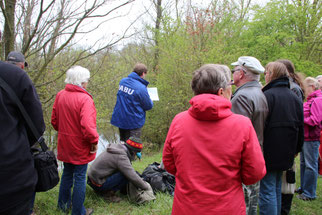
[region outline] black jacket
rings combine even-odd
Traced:
[[[296,153],[300,152],[302,147],[304,138],[303,117],[303,104],[300,98],[289,89],[289,81],[287,77],[282,77],[271,82],[262,89],[266,97],[268,105],[269,113],[265,123],[263,148],[267,171],[279,171],[286,170],[293,165],[294,157]]]
[[[0,87],[0,172],[0,213],[31,198],[37,181],[37,174],[35,170],[32,156],[30,151],[30,147],[36,140],[28,130],[20,111],[11,98],[4,89]],[[32,82],[25,71],[14,65],[6,63],[0,61],[0,76],[14,91],[29,114],[37,129],[41,135],[45,129],[41,105],[37,94]]]

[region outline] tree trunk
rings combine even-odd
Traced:
[[[155,35],[154,39],[155,43],[154,63],[153,67],[153,71],[156,71],[157,69],[159,58],[159,37],[160,27],[162,15],[162,10],[161,6],[162,0],[157,0],[156,8],[157,14],[157,16],[155,28]]]
[[[3,41],[2,49],[4,50],[5,57],[12,51],[14,50],[15,40],[15,30],[14,32],[15,26],[15,12],[16,0],[5,0],[4,2],[1,0],[0,2],[0,6],[4,16],[5,20],[4,26]]]

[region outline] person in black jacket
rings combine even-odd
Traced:
[[[36,141],[26,124],[18,108],[13,100],[1,86],[0,88],[0,138],[0,214],[21,215],[29,214],[30,205],[34,194],[35,186],[37,182],[37,175],[30,148]],[[14,91],[29,115],[39,133],[43,134],[45,127],[42,111],[42,107],[35,89],[32,82],[25,71],[15,65],[0,61],[0,76]]]
[[[263,91],[268,103],[269,113],[265,123],[263,149],[267,172],[266,176],[261,180],[260,187],[259,204],[260,214],[276,215],[281,213],[281,184],[282,172],[292,167],[295,155],[300,152],[303,142],[304,136],[302,100],[290,90],[289,80],[287,76],[287,69],[284,64],[277,62],[271,62],[266,67],[265,76],[265,80],[267,84],[263,89]]]
[[[287,70],[290,84],[290,89],[298,96],[301,101],[304,101],[305,97],[305,91],[303,82],[300,76],[296,73],[295,72],[295,67],[293,63],[290,60],[286,59],[280,59],[276,61],[282,63],[286,66]],[[281,215],[287,215],[290,213],[292,202],[293,196],[295,189],[295,183],[291,184],[287,183],[286,176],[288,171],[284,171],[282,177],[282,200],[281,211]],[[294,172],[295,174],[296,169],[294,164],[292,168],[291,168]],[[283,191],[283,187],[286,187],[291,189],[284,189]]]

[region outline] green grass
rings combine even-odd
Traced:
[[[92,189],[87,185],[86,193],[85,208],[89,207],[94,209],[94,214],[97,215],[143,215],[166,215],[171,214],[171,211],[173,198],[167,194],[157,193],[155,201],[139,206],[132,204],[128,202],[127,196],[121,195],[122,201],[118,203],[113,203],[107,202],[102,198],[94,193]],[[308,202],[302,201],[296,198],[296,194],[294,195],[292,207],[291,211],[291,215],[318,215],[322,214],[322,178],[318,178],[318,183],[317,194],[318,198],[314,201]],[[35,213],[38,215],[55,215],[64,214],[56,209],[58,197],[59,185],[53,189],[44,193],[37,193],[35,204]],[[149,156],[143,154],[142,160],[133,162],[133,166],[137,171],[142,172],[148,164],[161,161],[161,153],[157,153]],[[296,182],[298,187],[300,181],[299,158],[295,159],[297,164]]]
[[[307,201],[299,200],[296,196],[298,195],[296,194],[294,195],[292,205],[291,211],[290,215],[321,215],[322,213],[322,178],[318,178],[317,193],[317,199],[313,201]],[[300,185],[300,164],[299,160],[300,160],[299,156],[297,156],[296,161],[297,172],[296,173],[296,187],[297,189]]]

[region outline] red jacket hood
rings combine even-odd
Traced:
[[[210,121],[212,121],[222,119],[232,115],[231,108],[231,102],[225,98],[212,94],[199,94],[201,95],[194,96],[190,101],[191,106],[188,111],[191,116],[199,120]]]
[[[75,92],[83,92],[87,94],[92,98],[92,95],[83,88],[79,86],[71,84],[66,84],[65,89],[66,91]]]

